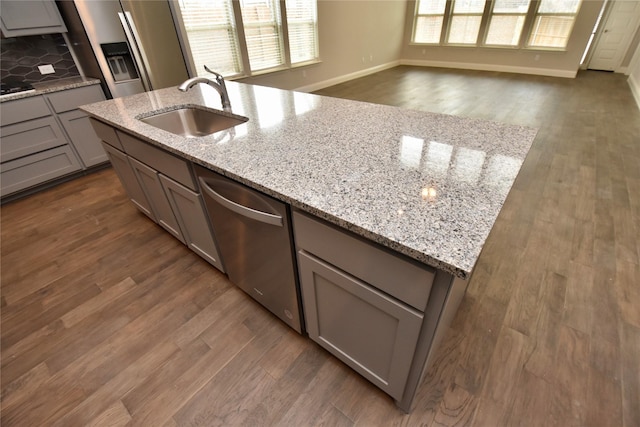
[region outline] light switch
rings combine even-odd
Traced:
[[[51,64],[47,64],[45,65],[38,66],[38,68],[41,74],[43,75],[48,74],[52,74],[56,72]]]

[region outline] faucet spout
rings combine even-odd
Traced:
[[[192,88],[194,86],[198,84],[203,83],[207,84],[212,87],[220,94],[222,105],[224,111],[231,112],[231,107],[229,98],[223,76],[210,70],[205,66],[205,69],[215,75],[215,82],[205,77],[197,77],[191,78],[187,80],[177,87],[179,90],[185,92]]]

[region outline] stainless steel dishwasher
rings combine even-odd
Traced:
[[[200,166],[196,165],[196,172],[228,277],[236,285],[298,332],[302,334],[301,309],[300,299],[295,270],[293,244],[289,207],[280,201],[251,189],[246,186]]]

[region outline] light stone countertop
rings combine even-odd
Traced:
[[[176,154],[223,174],[303,210],[412,258],[465,279],[469,277],[485,242],[536,134],[535,129],[492,122],[431,113],[231,82],[227,82],[233,113],[250,118],[247,123],[205,137],[188,139],[160,130],[137,119],[153,111],[167,110],[190,104],[221,110],[220,97],[214,89],[200,84],[185,94],[174,87],[80,107],[92,116]]]
[[[87,86],[100,84],[100,80],[95,78],[78,76],[55,80],[31,83],[35,90],[19,92],[11,94],[3,95],[0,98],[0,102],[4,102],[36,96],[42,95],[43,94],[56,92]]]

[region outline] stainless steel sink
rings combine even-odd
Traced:
[[[248,118],[236,115],[230,115],[219,113],[209,110],[193,107],[185,107],[160,113],[144,118],[140,118],[141,121],[166,131],[185,137],[190,138],[206,136],[216,132],[230,128],[246,122]]]

